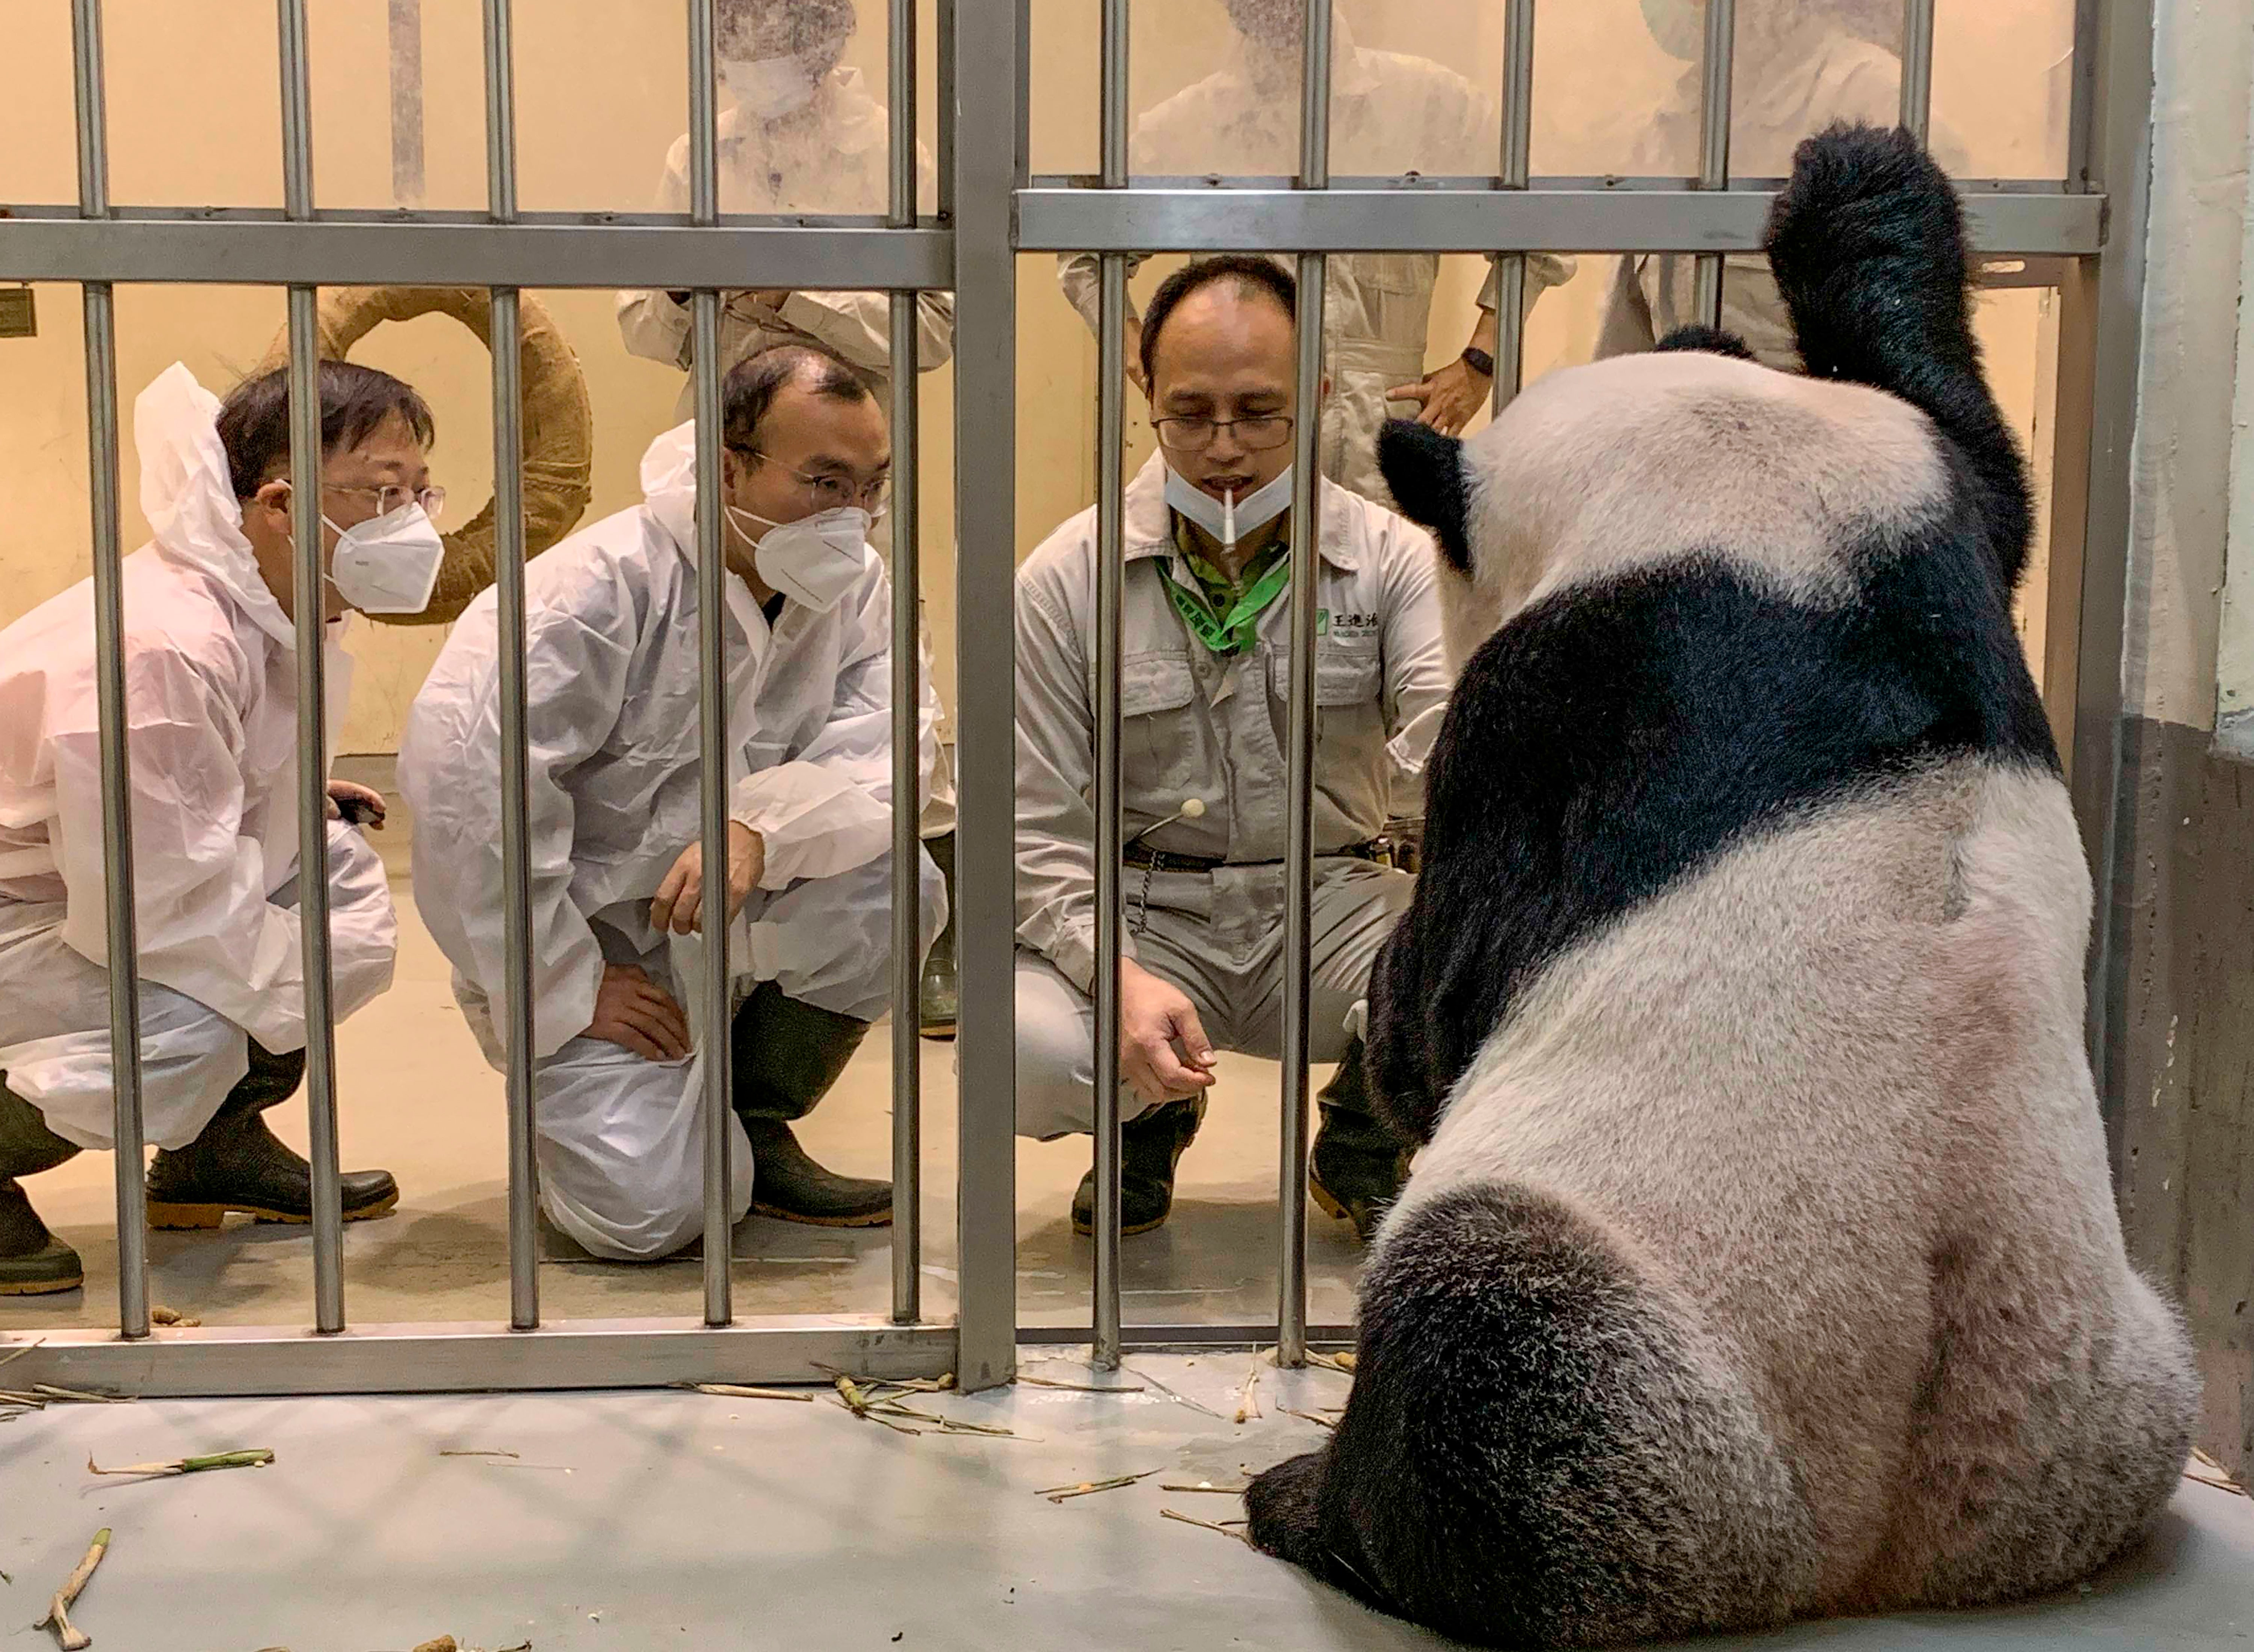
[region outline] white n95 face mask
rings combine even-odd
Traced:
[[[794,54],[774,58],[724,61],[721,66],[721,77],[734,102],[753,118],[763,122],[779,120],[806,108],[816,97],[820,80],[800,55]]]
[[[836,606],[860,576],[873,519],[867,511],[854,507],[835,508],[782,525],[738,507],[729,506],[728,513],[748,540],[752,536],[746,522],[765,524],[766,532],[754,543],[754,564],[761,580],[778,593],[816,612],[826,612]]]
[[[330,570],[331,582],[347,606],[370,615],[417,614],[428,607],[445,553],[445,544],[419,503],[411,502],[392,512],[344,528],[323,517],[324,523],[340,535]]]
[[[1166,468],[1165,499],[1169,506],[1226,546],[1233,547],[1244,535],[1259,531],[1291,508],[1293,494],[1293,470],[1289,465],[1273,481],[1237,500],[1217,500],[1169,466]]]

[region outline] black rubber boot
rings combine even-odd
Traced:
[[[959,997],[954,908],[956,894],[956,836],[952,831],[925,841],[923,846],[942,874],[949,918],[925,960],[920,989],[920,1033],[926,1039],[951,1041],[956,1035]]]
[[[1412,1154],[1370,1110],[1368,1099],[1364,1045],[1358,1038],[1350,1044],[1333,1079],[1318,1097],[1320,1124],[1311,1156],[1309,1191],[1316,1204],[1330,1216],[1351,1222],[1358,1238],[1366,1243],[1407,1180]]]
[[[312,1221],[311,1166],[270,1131],[261,1114],[294,1094],[304,1074],[303,1050],[276,1055],[252,1040],[248,1069],[194,1141],[182,1150],[159,1150],[151,1161],[146,1181],[148,1221],[158,1229],[207,1229],[220,1228],[229,1211],[245,1214],[260,1222],[300,1224]],[[341,1178],[343,1217],[349,1222],[386,1214],[398,1203],[399,1189],[389,1172],[346,1172]]]
[[[892,1215],[892,1189],[890,1181],[841,1176],[828,1170],[808,1155],[790,1129],[791,1122],[805,1116],[836,1082],[868,1032],[870,1023],[788,998],[773,981],[762,984],[737,1013],[732,1030],[733,1103],[752,1148],[754,1175],[752,1209],[764,1216],[814,1226],[858,1228],[889,1225]]]
[[[1206,1108],[1201,1099],[1164,1103],[1124,1124],[1122,1130],[1122,1235],[1130,1236],[1151,1231],[1164,1224],[1171,1214],[1178,1162],[1197,1133]],[[1073,1230],[1082,1236],[1093,1235],[1096,1174],[1091,1167],[1076,1189],[1071,1209]]]
[[[55,1237],[37,1214],[16,1178],[52,1168],[76,1156],[80,1149],[48,1130],[38,1110],[5,1088],[4,1075],[0,1075],[0,1297],[57,1293],[79,1288],[84,1284],[81,1260],[73,1248]]]

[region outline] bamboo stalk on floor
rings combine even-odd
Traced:
[[[52,1628],[63,1652],[80,1652],[92,1644],[92,1638],[71,1624],[66,1609],[74,1604],[102,1561],[111,1539],[112,1529],[105,1527],[98,1530],[83,1558],[51,1600],[48,1614],[33,1628]]]
[[[1218,1533],[1233,1540],[1250,1544],[1250,1538],[1242,1532],[1224,1525],[1194,1517],[1169,1508],[1160,1508],[1161,1517]]]
[[[679,1384],[684,1390],[710,1396],[812,1404],[816,1396],[813,1392],[751,1387],[724,1383],[691,1382]]]
[[[168,1477],[224,1469],[267,1466],[276,1460],[274,1450],[264,1448],[250,1448],[180,1459],[105,1469],[98,1466],[89,1456],[87,1470],[93,1475]]]
[[[1089,1494],[1130,1487],[1157,1474],[1159,1469],[1122,1475],[1095,1481],[1084,1481],[1074,1485],[1046,1488],[1036,1493],[1054,1503]]]

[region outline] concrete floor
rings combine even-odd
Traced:
[[[482,1058],[452,998],[448,967],[414,910],[406,853],[412,819],[394,794],[390,826],[373,838],[392,870],[402,945],[393,990],[338,1028],[340,1133],[346,1166],[390,1168],[402,1185],[402,1204],[391,1216],[346,1228],[347,1313],[358,1324],[505,1320],[508,1312],[503,1085]],[[1129,1323],[1274,1322],[1278,1067],[1227,1056],[1212,1112],[1182,1166],[1175,1217],[1166,1228],[1124,1242],[1124,1314]],[[213,1325],[304,1326],[312,1320],[312,1261],[307,1229],[234,1222],[220,1234],[151,1234],[151,1300]],[[889,1312],[892,1260],[888,1232],[834,1233],[752,1217],[735,1233],[735,1288],[738,1315]],[[1089,1158],[1086,1142],[1019,1143],[1018,1216],[1021,1319],[1026,1326],[1088,1326],[1088,1242],[1070,1234],[1068,1201]],[[0,1300],[0,1332],[116,1324],[113,1160],[91,1152],[24,1184],[45,1220],[83,1255],[89,1284],[81,1293]],[[701,1312],[701,1261],[634,1266],[596,1263],[558,1236],[542,1278],[547,1319],[678,1316]],[[944,1319],[955,1303],[956,1099],[953,1045],[922,1042],[927,1314]],[[812,1152],[849,1174],[890,1173],[891,1027],[878,1025],[837,1087],[800,1130]],[[1349,1323],[1359,1250],[1348,1227],[1313,1211],[1310,1219],[1310,1313],[1314,1323]],[[277,1131],[303,1151],[305,1124],[302,1102],[270,1114]],[[351,777],[382,785],[381,766]]]
[[[74,1617],[100,1652],[377,1651],[452,1634],[467,1648],[1410,1648],[1445,1643],[1368,1612],[1221,1534],[1164,1519],[1162,1508],[1221,1522],[1242,1517],[1236,1497],[1161,1488],[1204,1481],[1222,1488],[1316,1443],[1322,1431],[1278,1407],[1312,1412],[1342,1404],[1348,1379],[1326,1370],[1264,1374],[1255,1391],[1267,1415],[1232,1424],[1247,1355],[1130,1358],[1125,1383],[1153,1379],[1222,1415],[1206,1415],[1157,1390],[1101,1396],[1022,1385],[990,1396],[917,1398],[920,1407],[1018,1431],[1019,1438],[897,1434],[849,1416],[825,1394],[808,1405],[672,1393],[55,1406],[0,1429],[0,1620],[11,1633],[37,1617],[97,1527],[113,1528],[113,1545]],[[1769,1636],[1701,1642],[1710,1648],[2225,1648],[2254,1639],[2254,1502],[2188,1481],[2152,1545],[2066,1599],[2003,1611],[1807,1625]],[[276,1451],[274,1466],[158,1480],[94,1480],[86,1468],[253,1446]],[[1052,1504],[1036,1491],[1146,1470],[1160,1471],[1131,1488]],[[1085,1366],[1029,1352],[1028,1374],[1091,1382]]]

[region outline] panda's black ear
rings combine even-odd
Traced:
[[[1468,494],[1460,441],[1414,421],[1390,420],[1381,432],[1378,444],[1381,470],[1398,508],[1406,517],[1432,531],[1447,561],[1467,578],[1472,570],[1468,541]]]

